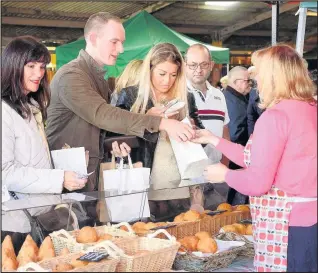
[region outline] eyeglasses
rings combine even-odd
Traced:
[[[195,63],[191,64],[185,64],[190,68],[188,69],[195,70],[200,66],[200,67],[202,70],[205,69],[209,68],[210,64],[211,63],[203,62],[199,64]]]
[[[239,80],[241,80],[251,84],[252,82],[253,84],[253,80],[251,79],[236,79],[236,81]]]

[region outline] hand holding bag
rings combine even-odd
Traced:
[[[114,191],[114,196],[117,191],[119,195],[124,194],[126,195],[110,197],[105,199],[108,213],[111,221],[114,222],[127,222],[146,217],[150,217],[149,204],[148,205],[147,189],[149,188],[150,168],[134,168],[129,155],[128,156],[129,168],[125,170],[122,157],[118,169],[103,170],[103,178],[104,190],[109,191]]]

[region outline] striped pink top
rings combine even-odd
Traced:
[[[229,170],[226,176],[226,181],[230,186],[243,194],[253,196],[259,196],[265,194],[274,185],[278,188],[287,192],[290,196],[305,197],[317,197],[317,104],[311,105],[308,103],[295,100],[284,100],[271,108],[266,110],[258,120],[255,127],[251,149],[251,166],[242,170]],[[290,218],[290,226],[310,226],[317,223],[317,201],[313,201],[302,203],[294,203]],[[222,139],[216,148],[225,154],[231,160],[240,166],[245,167],[243,159],[243,146]]]

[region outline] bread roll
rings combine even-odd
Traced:
[[[146,224],[145,228],[148,230],[153,229],[151,228],[155,228],[158,226],[154,223],[150,222]]]
[[[10,235],[7,235],[4,239],[2,243],[2,257],[5,257],[3,256],[8,255],[8,257],[11,257],[16,259],[15,251],[13,246],[12,239]]]
[[[180,242],[183,247],[189,251],[196,251],[197,249],[197,245],[199,241],[199,240],[200,239],[195,236],[187,236],[183,238],[177,241]]]
[[[201,240],[200,239],[197,245],[197,250],[203,253],[215,253],[218,249],[217,244],[215,240],[211,238],[205,238]]]
[[[200,213],[197,213],[199,212],[192,210],[190,210],[186,212],[184,216],[184,221],[195,221],[200,219],[201,217]]]
[[[246,224],[246,231],[245,235],[253,235],[252,224],[248,224],[247,226]]]
[[[195,234],[195,236],[199,238],[201,240],[207,238],[211,238],[211,236],[208,232],[202,231]]]
[[[93,243],[97,242],[98,238],[98,237],[96,230],[92,227],[88,226],[84,226],[79,232],[77,236],[76,241],[79,243]]]
[[[102,235],[101,235],[98,240],[98,242],[105,241],[106,240],[110,240],[114,237],[111,235],[106,233]]]
[[[250,210],[249,206],[243,205],[239,205],[234,209],[237,211],[245,211],[249,212]]]
[[[231,205],[227,203],[221,203],[217,208],[217,210],[225,210],[229,212],[231,212],[233,210]]]
[[[235,226],[231,225],[226,225],[222,227],[220,231],[221,232],[231,232],[238,233],[238,232]]]
[[[245,235],[246,233],[246,226],[243,224],[238,223],[234,223],[233,225],[236,229],[238,234]]]
[[[133,230],[137,229],[141,230],[139,229],[146,229],[146,223],[142,222],[137,222],[132,225]]]
[[[15,271],[18,267],[18,263],[14,253],[12,255],[12,253],[10,249],[9,248],[7,249],[3,249],[2,254],[2,270],[11,271]],[[13,255],[14,254],[14,257]]]
[[[128,232],[129,231],[127,227],[125,226],[121,226],[120,229],[121,230]]]
[[[186,221],[184,219],[184,217],[185,213],[182,213],[178,215],[174,218],[174,222],[177,222],[175,223],[180,222]]]
[[[36,244],[30,235],[27,235],[27,236],[18,254],[17,259],[19,266],[22,266],[28,263],[29,262],[37,262],[37,258],[39,249],[38,248]]]

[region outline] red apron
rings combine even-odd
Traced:
[[[286,192],[282,191],[273,185],[267,194],[259,197],[253,196],[250,197],[250,204],[253,226],[253,231],[255,252],[254,263],[255,271],[260,272],[287,272],[287,256],[288,240],[289,218],[293,202],[306,202],[316,200],[316,198],[303,198],[289,197]],[[250,165],[250,153],[252,141],[252,135],[244,149],[244,161],[247,167]]]

